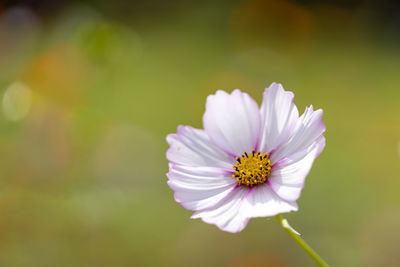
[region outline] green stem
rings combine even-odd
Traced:
[[[275,216],[281,225],[288,234],[306,251],[318,265],[324,267],[328,267],[328,264],[310,247],[300,236],[300,234],[291,227],[286,219],[282,218],[283,217],[279,214]]]

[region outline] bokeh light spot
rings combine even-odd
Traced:
[[[27,85],[20,81],[16,81],[9,86],[6,90],[4,94],[2,103],[3,111],[5,117],[10,120],[15,121],[19,120],[25,117],[29,112],[31,106],[32,100],[32,94],[31,90]]]

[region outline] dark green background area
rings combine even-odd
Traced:
[[[261,103],[263,89],[275,81],[295,93],[295,102],[301,112],[310,104],[323,109],[327,143],[324,151],[315,162],[298,203],[300,211],[285,215],[297,231],[333,266],[396,266],[400,260],[397,249],[400,237],[396,229],[400,223],[400,118],[400,49],[399,44],[400,9],[394,1],[203,1],[199,2],[179,1],[7,1],[0,5],[0,180],[0,266],[314,266],[312,262],[278,225],[274,218],[252,219],[243,232],[236,234],[225,233],[213,226],[189,218],[191,214],[174,201],[172,191],[167,185],[166,135],[174,132],[179,124],[201,128],[206,97],[220,88],[229,92],[238,87]],[[30,111],[15,120],[5,109],[6,97],[21,82],[32,96],[31,104],[26,104],[16,95],[11,103],[11,111],[18,113],[27,105]]]

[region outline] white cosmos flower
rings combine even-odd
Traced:
[[[179,126],[176,134],[168,134],[167,141],[170,145],[167,155],[169,162],[168,184],[175,192],[175,200],[187,209],[195,211],[191,218],[201,218],[204,222],[217,225],[220,229],[230,232],[239,232],[246,226],[250,218],[272,216],[282,213],[299,210],[296,201],[299,197],[306,177],[310,170],[314,160],[322,151],[325,145],[324,131],[325,127],[322,121],[322,109],[314,110],[312,106],[308,107],[300,117],[296,106],[293,102],[294,93],[284,90],[281,84],[273,83],[264,93],[261,107],[247,94],[235,89],[231,94],[220,90],[207,98],[206,109],[203,119],[204,130],[193,128],[189,126]]]

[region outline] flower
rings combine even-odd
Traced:
[[[222,230],[234,233],[243,230],[251,218],[272,216],[282,213],[298,210],[297,201],[304,186],[305,179],[311,168],[313,161],[322,151],[325,145],[324,131],[325,127],[322,121],[322,109],[314,110],[311,104],[300,117],[293,100],[294,94],[284,90],[281,84],[273,83],[264,92],[261,109],[249,95],[237,89],[230,94],[220,90],[214,95],[208,96],[203,121],[204,130],[193,128],[189,126],[179,126],[176,134],[167,135],[168,148],[167,157],[169,161],[168,184],[174,191],[175,200],[187,209],[195,211],[191,218],[201,218],[204,222],[216,225]]]

